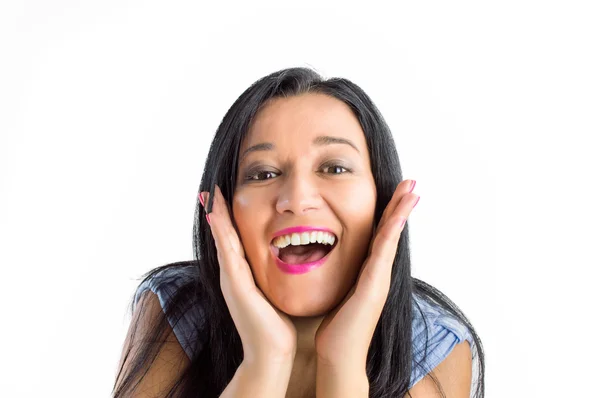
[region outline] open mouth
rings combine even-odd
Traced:
[[[312,238],[304,236],[301,243],[298,238],[294,236],[284,236],[274,239],[271,243],[271,249],[274,255],[282,262],[289,265],[299,265],[317,262],[325,257],[334,249],[338,242],[337,236],[331,234],[316,242],[314,234]]]

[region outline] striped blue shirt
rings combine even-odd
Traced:
[[[412,322],[413,362],[410,387],[414,385],[443,361],[457,344],[467,340],[471,347],[471,353],[476,349],[471,335],[466,327],[455,318],[413,294],[413,318]],[[156,294],[163,309],[168,301],[175,293],[180,286],[199,276],[197,267],[193,265],[188,266],[168,268],[158,273],[148,280],[140,284],[135,294],[134,301],[134,307],[143,293],[148,290]],[[203,330],[204,314],[201,306],[194,306],[188,311],[177,322],[173,319],[168,319],[179,342],[190,359],[194,357],[194,350],[202,350],[202,338],[198,342],[197,330]],[[427,342],[427,357],[422,367],[416,366],[416,362],[422,359]],[[421,315],[417,306],[422,310],[425,320]]]

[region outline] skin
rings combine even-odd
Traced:
[[[298,344],[291,382],[300,384],[301,380],[314,379],[316,366],[315,349],[315,333],[325,315],[341,302],[355,282],[372,237],[375,207],[377,195],[366,140],[360,124],[350,109],[342,102],[329,96],[320,94],[308,94],[284,99],[279,98],[266,105],[256,117],[240,150],[240,158],[248,148],[263,143],[274,144],[271,150],[252,151],[243,156],[239,164],[237,185],[233,200],[233,215],[257,285],[273,305],[291,317],[298,334]],[[286,274],[277,268],[269,247],[274,233],[284,228],[299,225],[322,226],[332,229],[339,240],[326,265],[302,275]],[[332,136],[348,139],[354,146],[338,143],[319,145],[313,141],[321,136]]]
[[[354,283],[371,240],[376,198],[376,187],[370,168],[370,160],[363,131],[350,109],[342,102],[325,95],[310,94],[284,99],[277,99],[269,104],[257,115],[241,148],[240,155],[252,146],[262,143],[272,143],[274,148],[270,150],[252,151],[242,158],[238,170],[239,176],[233,201],[233,215],[256,283],[274,306],[291,316],[299,333],[299,352],[314,353],[314,334],[324,315],[341,302]],[[324,226],[333,230],[339,241],[336,248],[330,255],[327,265],[301,275],[286,274],[278,269],[272,256],[270,245],[274,233],[284,228],[298,225]],[[341,137],[351,141],[357,149],[345,144],[316,145],[312,142],[319,136]],[[255,180],[246,180],[249,175]]]
[[[415,182],[406,180],[399,184],[382,217],[377,229],[373,231],[376,191],[364,134],[354,114],[343,102],[325,95],[312,93],[288,98],[278,98],[267,104],[255,118],[240,151],[239,175],[232,203],[233,221],[218,186],[209,222],[217,248],[221,273],[221,288],[244,347],[244,363],[222,396],[237,396],[251,385],[259,395],[267,391],[273,396],[313,396],[324,397],[368,397],[368,381],[365,367],[368,348],[388,293],[391,279],[391,268],[404,222],[420,197],[412,192]],[[280,229],[298,225],[326,226],[335,232],[338,242],[325,265],[308,273],[299,275],[286,274],[277,268],[269,247],[274,233]],[[346,139],[351,145],[338,143],[323,145],[322,135]],[[208,200],[207,193],[200,193],[203,204]],[[264,384],[267,380],[271,384],[266,391]],[[257,145],[260,150],[246,152]]]

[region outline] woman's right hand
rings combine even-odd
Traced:
[[[295,327],[287,315],[272,306],[256,285],[249,265],[246,260],[244,250],[239,237],[232,224],[228,206],[218,186],[215,186],[215,196],[211,213],[207,217],[217,250],[220,269],[220,282],[223,295],[242,342],[244,354],[244,361],[253,364],[273,364],[288,361],[293,361],[295,355],[297,340]],[[200,192],[203,207],[209,201],[209,192]]]

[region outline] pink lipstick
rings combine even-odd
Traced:
[[[326,255],[322,258],[316,261],[307,263],[295,264],[289,264],[284,262],[275,255],[273,246],[271,246],[271,251],[274,259],[279,269],[286,273],[293,274],[302,274],[306,273],[323,265],[333,250],[333,249]]]

